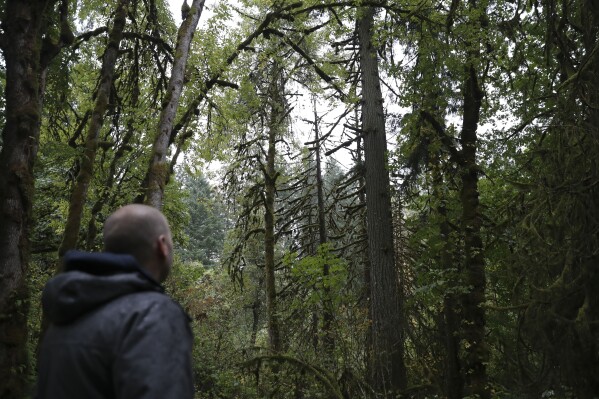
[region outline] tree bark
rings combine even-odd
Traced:
[[[177,110],[184,83],[185,73],[191,42],[204,6],[205,0],[193,0],[189,13],[179,28],[175,53],[175,57],[164,103],[160,116],[156,135],[153,146],[152,155],[147,174],[147,185],[145,203],[161,210],[163,205],[164,190],[170,171],[167,155]]]
[[[586,230],[578,232],[582,237],[571,241],[576,242],[574,251],[579,252],[577,248],[584,248],[585,255],[577,255],[584,259],[581,263],[583,282],[584,301],[578,312],[576,319],[575,328],[578,338],[581,342],[579,360],[582,367],[589,371],[579,374],[579,380],[571,379],[580,398],[591,398],[596,397],[599,390],[599,363],[599,330],[593,326],[599,319],[599,298],[597,291],[599,280],[597,241],[591,241],[585,235]],[[599,54],[595,52],[599,45],[599,4],[590,0],[584,0],[579,6],[588,13],[583,19],[585,53],[589,55],[588,64],[580,68],[588,68],[588,72],[584,76],[585,85],[579,84],[581,88],[587,86],[577,93],[583,104],[586,116],[582,135],[597,137],[599,132],[599,110],[597,106],[599,102]],[[596,208],[597,188],[587,192],[587,197],[596,199],[584,201],[588,207]],[[586,169],[586,176],[581,176],[580,181],[589,181],[597,177],[597,170],[591,167]],[[588,145],[588,154],[596,153],[597,146],[594,140],[595,146]],[[598,229],[596,220],[593,228]]]
[[[76,248],[78,242],[84,206],[87,199],[88,189],[94,173],[94,166],[98,145],[98,138],[104,122],[104,116],[108,107],[116,63],[119,53],[119,48],[126,23],[128,0],[120,0],[117,4],[112,28],[109,34],[107,46],[103,56],[99,85],[95,95],[95,102],[88,128],[83,156],[81,160],[81,166],[70,198],[68,214],[62,242],[59,249],[59,258],[63,257],[68,250]]]
[[[406,369],[404,363],[402,316],[402,306],[400,292],[399,275],[395,264],[390,189],[390,184],[386,159],[387,151],[386,144],[385,121],[376,50],[372,42],[372,33],[374,17],[374,9],[370,7],[361,9],[357,25],[358,31],[360,63],[362,71],[362,129],[364,133],[364,142],[368,245],[370,264],[372,335],[372,383],[376,390],[384,396],[392,397],[406,387]]]
[[[444,395],[449,399],[459,399],[463,397],[464,382],[461,373],[459,353],[460,329],[460,316],[457,311],[459,304],[457,294],[453,292],[448,292],[443,296],[442,325],[440,329],[443,333],[443,343],[445,347],[445,373]],[[448,218],[446,204],[448,200],[443,188],[447,184],[443,177],[441,160],[438,151],[434,151],[430,156],[433,182],[433,195],[438,203],[436,210],[440,218],[439,227],[439,232],[443,242],[440,255],[440,267],[450,276],[456,274],[451,270],[455,262],[452,249],[454,244],[451,240],[451,229]],[[451,281],[450,287],[455,287],[459,282],[455,276]]]
[[[324,193],[321,163],[319,120],[316,108],[316,100],[314,97],[313,102],[315,139],[316,177],[318,221],[319,231],[319,244],[322,245],[328,242],[326,223],[326,217],[324,198]],[[327,361],[331,360],[335,344],[332,329],[333,316],[331,296],[329,280],[330,268],[328,264],[324,264],[322,269],[324,283],[323,288],[323,307],[322,318],[323,346],[327,357]]]
[[[363,264],[363,287],[361,295],[367,308],[367,316],[369,321],[372,321],[371,295],[371,277],[370,260],[367,253],[361,255],[360,260]],[[370,322],[365,332],[365,338],[364,345],[365,349],[364,354],[367,375],[372,375],[372,325]],[[365,187],[365,179],[363,167],[360,167],[364,164],[363,153],[363,138],[359,136],[356,140],[356,160],[357,166],[361,169],[359,179],[359,187]],[[358,190],[358,197],[359,205],[366,209],[366,198],[364,190]],[[360,225],[360,234],[365,237],[368,237],[367,226],[365,219]],[[354,119],[356,132],[358,132],[360,127],[359,120],[358,109],[356,109]]]
[[[259,327],[262,299],[261,291],[264,284],[264,276],[260,275],[256,286],[254,296],[254,300],[252,304],[252,327],[250,341],[250,346],[252,347],[256,346],[256,340]]]
[[[279,135],[281,120],[284,113],[281,95],[282,89],[278,83],[280,73],[277,67],[273,67],[272,80],[269,88],[270,110],[268,129],[268,144],[266,166],[264,171],[265,187],[264,205],[265,209],[264,221],[265,233],[264,241],[265,259],[265,281],[268,331],[270,347],[273,351],[278,352],[282,350],[279,321],[277,309],[277,295],[275,277],[275,200],[276,182],[278,175],[275,167],[276,151],[276,142]]]
[[[462,229],[464,236],[464,270],[466,277],[466,283],[469,289],[464,298],[463,309],[463,338],[465,342],[464,374],[466,395],[477,395],[482,399],[490,397],[487,381],[486,366],[488,358],[488,349],[485,342],[485,314],[482,306],[485,300],[486,283],[483,244],[481,236],[481,221],[478,186],[478,168],[476,162],[477,140],[477,130],[483,94],[479,86],[474,66],[470,65],[466,71],[466,77],[463,90],[464,99],[463,112],[463,123],[461,132],[462,186],[460,197],[462,208]]]
[[[5,114],[6,120],[2,134],[2,147],[0,156],[0,262],[0,397],[9,399],[26,397],[29,370],[27,346],[27,317],[29,306],[29,295],[26,279],[28,271],[29,247],[28,235],[31,217],[34,186],[33,166],[38,151],[44,69],[53,55],[49,53],[42,63],[42,36],[44,32],[44,22],[54,4],[54,0],[6,0],[4,12],[2,46],[6,70],[6,82],[5,93],[6,103]],[[54,56],[59,50],[58,44],[54,44],[58,50],[54,51]]]

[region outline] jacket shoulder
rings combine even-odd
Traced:
[[[114,300],[106,306],[105,313],[110,317],[124,318],[130,321],[126,324],[131,324],[133,319],[140,319],[136,321],[143,324],[165,321],[172,322],[176,321],[188,325],[190,320],[186,313],[180,305],[166,294],[154,291],[146,291],[129,294]]]

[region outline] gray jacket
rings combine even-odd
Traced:
[[[65,272],[50,280],[44,289],[42,301],[44,311],[51,323],[43,339],[39,356],[39,377],[36,396],[40,399],[161,398],[193,399],[193,386],[191,366],[192,335],[188,318],[183,309],[164,293],[162,287],[147,274],[131,256],[102,253],[69,252],[65,257]]]

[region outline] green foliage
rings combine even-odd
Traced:
[[[283,259],[283,264],[290,269],[292,277],[298,280],[300,286],[311,291],[309,295],[300,300],[302,306],[313,306],[322,302],[325,289],[335,293],[341,293],[344,285],[347,279],[347,265],[345,261],[334,254],[332,245],[329,242],[318,246],[316,254],[312,256],[307,256],[297,259],[297,253],[287,253]],[[333,296],[334,306],[338,306],[347,299],[338,294]],[[329,270],[328,275],[323,275],[324,266],[328,266]]]
[[[243,303],[247,298],[239,293],[229,282],[228,274],[222,269],[207,269],[198,263],[176,261],[171,276],[167,282],[168,291],[181,303],[192,319],[192,324],[196,341],[194,345],[194,376],[198,395],[202,398],[241,397],[249,398],[256,397],[251,377],[246,375],[240,365],[245,359],[243,350],[247,347],[246,312]]]
[[[217,195],[209,183],[202,175],[196,176],[187,175],[182,179],[184,185],[183,192],[187,195],[182,202],[182,211],[189,214],[189,221],[185,224],[186,243],[182,246],[180,256],[185,261],[197,261],[206,267],[213,267],[219,263],[225,236],[226,215]]]

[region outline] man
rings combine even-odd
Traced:
[[[44,337],[40,350],[38,392],[38,399],[162,398],[193,398],[191,363],[192,336],[187,316],[181,308],[164,293],[160,283],[166,279],[172,266],[173,246],[171,234],[166,218],[156,209],[143,205],[128,205],[114,212],[104,224],[104,253],[68,252],[64,258],[65,272],[50,280],[44,290],[42,298],[43,309],[51,324]]]

